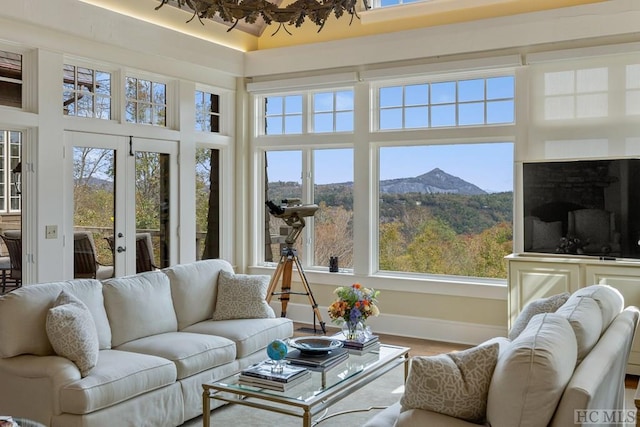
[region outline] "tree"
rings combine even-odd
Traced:
[[[339,258],[339,264],[344,267],[353,267],[353,212],[341,206],[327,206],[326,202],[321,202],[317,211],[314,217],[315,239],[315,264],[320,265],[329,266],[329,257],[336,256]]]

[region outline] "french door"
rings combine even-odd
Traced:
[[[66,265],[66,277],[86,277],[78,253],[78,236],[89,236],[93,243],[97,267],[95,274],[100,280],[111,276],[117,277],[168,266],[174,264],[177,259],[177,213],[175,207],[177,203],[177,142],[140,138],[76,132],[65,132],[65,155],[68,173],[67,193],[72,211],[65,217],[65,229],[74,231],[65,234],[66,258],[70,260]]]

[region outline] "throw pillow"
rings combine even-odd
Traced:
[[[405,391],[400,401],[403,411],[410,409],[424,409],[473,422],[481,422],[485,420],[487,396],[493,373],[498,358],[499,344],[495,343],[487,346],[479,346],[463,351],[426,357],[421,356],[413,357],[411,361],[410,371],[405,386]]]
[[[553,313],[567,301],[570,295],[568,292],[567,292],[544,298],[536,299],[527,304],[514,322],[509,332],[508,337],[511,340],[516,339],[524,329],[525,329],[531,318],[537,314],[548,313]]]
[[[90,311],[84,303],[72,295],[62,290],[57,298],[52,308],[48,310],[46,321],[46,332],[54,351],[60,356],[67,358],[77,365],[82,377],[86,376],[97,363],[99,350],[99,343],[97,330]]]
[[[534,218],[532,225],[533,234],[532,239],[532,249],[555,249],[558,245],[562,236],[562,221],[549,222],[545,222]]]
[[[217,298],[212,320],[223,320],[253,318],[275,318],[275,314],[273,310],[266,301],[266,296],[270,280],[270,277],[265,275],[247,275],[230,273],[223,270],[219,272]]]

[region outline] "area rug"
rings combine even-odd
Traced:
[[[391,405],[399,400],[404,390],[403,380],[404,368],[400,365],[356,392],[327,409],[329,414],[349,410]],[[253,408],[230,404],[216,409],[211,412],[211,426],[256,427],[300,427],[303,419]],[[318,425],[318,427],[339,425],[343,427],[359,427],[381,410],[375,409],[367,412],[353,412],[328,419]],[[202,417],[198,417],[185,423],[180,427],[202,427]]]
[[[388,406],[398,401],[404,392],[403,367],[399,366],[362,388],[346,399],[330,407],[329,414],[352,409],[359,409],[380,406]],[[211,420],[211,426],[231,427],[299,427],[303,424],[301,418],[272,413],[267,411],[234,405],[227,405],[212,411]],[[319,427],[338,426],[345,427],[359,427],[381,410],[372,410],[367,412],[355,412],[328,419],[317,426]],[[634,399],[635,389],[626,388],[625,393],[625,409],[635,411]],[[202,417],[197,417],[185,423],[181,427],[202,427]],[[626,427],[632,427],[634,423],[620,425]]]

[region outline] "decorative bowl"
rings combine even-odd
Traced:
[[[326,354],[333,350],[342,347],[342,341],[327,337],[309,336],[311,337],[300,337],[289,340],[288,344],[289,346],[299,350],[303,355],[317,356]]]

